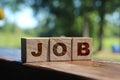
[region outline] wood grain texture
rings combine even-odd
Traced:
[[[73,41],[72,50],[72,60],[90,60],[92,57],[92,38],[84,37],[73,37]]]
[[[80,79],[81,77],[82,76],[88,78],[90,78],[94,80],[120,80],[120,63],[119,61],[107,60],[97,59],[93,59],[90,61],[74,61],[56,62],[38,62],[32,63],[34,62],[28,63],[18,63],[20,59],[21,53],[20,55],[20,50],[18,49],[4,48],[0,48],[0,65],[1,77],[5,78],[7,78],[6,80],[14,80],[18,79],[23,80],[29,79],[30,80],[34,80],[32,79],[38,80],[38,77],[42,78],[44,78],[40,80],[44,80],[50,79],[54,80],[91,80],[89,79]],[[68,79],[68,76],[71,76],[70,74],[74,75],[79,77],[79,79],[74,79],[76,78],[71,79],[70,77]],[[67,79],[61,79],[64,77],[60,76],[63,74],[67,74]],[[55,79],[56,74],[55,76],[56,72],[60,72],[60,74],[57,74],[57,79],[56,77]],[[12,74],[12,79],[10,79],[10,78]],[[54,71],[54,72],[49,71],[51,70]],[[44,70],[41,69],[45,68],[44,69]],[[52,76],[50,75],[51,73],[52,75]],[[7,76],[7,77],[3,77],[5,76]],[[23,68],[22,70],[20,69]],[[3,75],[4,73],[4,76]],[[21,75],[18,75],[19,74]],[[14,78],[15,77],[17,78]],[[28,78],[25,78],[26,77]]]
[[[43,67],[55,70],[61,72],[63,72],[79,76],[82,76],[90,78],[94,80],[119,80],[120,78],[119,73],[120,75],[120,63],[103,62],[101,62],[103,61],[68,61],[64,62],[49,62],[33,63],[26,63],[26,65],[29,65],[39,67]]]
[[[22,62],[33,62],[44,61],[48,61],[49,46],[49,38],[22,38],[21,41],[22,57]]]
[[[50,38],[50,61],[60,61],[71,60],[71,42],[72,38],[68,37],[63,38],[65,37],[53,37],[55,38]]]

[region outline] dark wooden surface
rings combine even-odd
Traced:
[[[9,48],[5,48],[1,47],[0,50],[0,78],[4,80],[6,79],[9,80],[95,80],[93,79],[102,80],[119,80],[120,78],[120,62],[109,61],[99,60],[94,60],[94,59],[91,61],[74,61],[56,62],[44,62],[26,63],[21,63],[21,53],[20,49]]]
[[[93,80],[92,78],[84,77],[85,76],[80,76],[72,74],[67,73],[60,71],[59,71],[52,69],[47,68],[40,66],[39,67],[21,63],[21,53],[20,49],[8,48],[0,47],[0,80]]]

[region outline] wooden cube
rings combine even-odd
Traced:
[[[21,55],[22,59],[22,62],[33,62],[44,61],[48,61],[49,46],[49,38],[23,38],[21,39],[21,43],[22,55],[21,53],[22,57]]]
[[[67,38],[65,37],[66,38],[62,37],[53,37],[55,38],[50,38],[50,61],[62,61],[71,60],[71,42],[72,38],[68,37]]]
[[[73,48],[72,53],[72,60],[90,60],[92,55],[92,38],[84,37],[73,37],[73,39],[72,43],[73,41],[72,50]]]

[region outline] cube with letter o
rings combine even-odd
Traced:
[[[50,61],[62,61],[71,60],[71,44],[72,38],[68,37],[63,38],[65,37],[52,37],[54,38],[50,38]]]

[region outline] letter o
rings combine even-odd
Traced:
[[[67,48],[65,44],[63,43],[56,43],[53,47],[53,53],[57,56],[62,56],[66,54],[67,50]],[[57,48],[59,46],[63,47],[62,48],[62,52],[60,53],[58,53]]]

